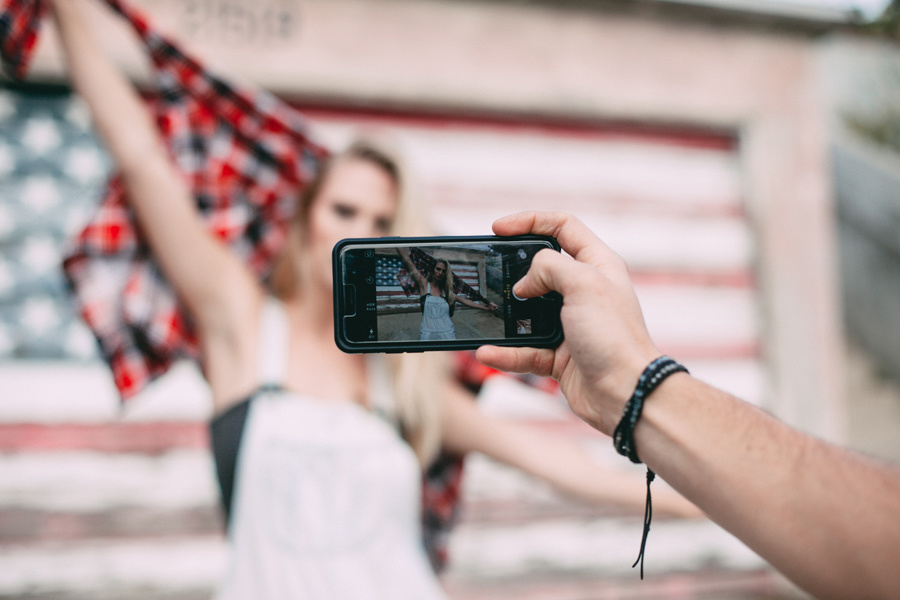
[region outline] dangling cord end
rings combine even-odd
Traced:
[[[647,481],[647,491],[645,509],[643,532],[639,555],[632,566],[633,569],[640,562],[640,576],[642,581],[644,574],[644,556],[646,544],[650,528],[652,517],[652,504],[651,491],[650,487],[652,482],[655,478],[655,473],[648,468],[646,477]]]

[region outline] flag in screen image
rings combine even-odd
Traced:
[[[380,310],[398,311],[403,310],[419,310],[419,299],[415,289],[415,285],[408,273],[400,257],[382,256],[377,256],[375,263],[375,280],[378,306]],[[459,278],[477,293],[479,292],[478,271],[476,265],[465,263],[451,263],[450,267],[455,277]],[[410,278],[411,286],[408,292],[401,283],[403,274]]]

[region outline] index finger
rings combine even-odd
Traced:
[[[582,222],[572,214],[561,212],[526,211],[500,218],[493,223],[493,230],[497,235],[508,236],[526,234],[548,235],[556,238],[563,250],[580,262],[585,262],[598,267],[618,259],[617,255],[607,246]]]

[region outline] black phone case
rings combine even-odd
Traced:
[[[500,241],[541,241],[549,243],[555,251],[562,250],[554,237],[539,235],[503,236],[484,235],[478,236],[391,237],[371,238],[349,238],[339,241],[335,246],[332,253],[333,279],[333,295],[335,342],[340,349],[347,353],[387,353],[470,350],[485,345],[516,347],[555,348],[563,341],[563,333],[558,313],[562,305],[561,295],[555,304],[556,310],[552,315],[555,320],[554,334],[546,337],[521,339],[510,338],[416,341],[394,341],[358,342],[348,339],[343,329],[343,316],[347,313],[342,289],[343,275],[340,258],[341,252],[347,246],[358,244],[393,246],[399,243],[407,244],[464,243],[488,243]]]

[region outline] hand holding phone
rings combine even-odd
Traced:
[[[560,250],[554,238],[543,236],[471,236],[460,237],[347,239],[338,243],[333,250],[335,333],[336,344],[345,352],[408,352],[471,349],[487,344],[508,346],[556,347],[563,339],[559,318],[562,297],[554,293],[535,298],[519,299],[512,292],[513,285],[526,274],[535,254],[542,249]]]

